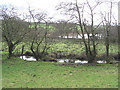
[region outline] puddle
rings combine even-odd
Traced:
[[[75,60],[69,59],[57,59],[57,62],[64,63],[64,62],[69,63],[69,62],[80,63],[88,63],[88,61]],[[28,61],[36,61],[36,59],[34,57],[30,56],[20,56],[20,58],[25,60]],[[106,61],[97,61],[97,63],[106,63]]]
[[[88,63],[88,61],[75,60],[65,59],[58,59],[57,58],[58,62],[62,63],[66,62],[69,63],[69,61],[74,61],[74,63]],[[97,61],[97,63],[106,63],[106,61],[99,61],[101,60]]]
[[[97,61],[97,63],[108,63],[105,61]]]
[[[75,63],[88,63],[88,61],[86,61],[76,60]]]
[[[29,56],[20,56],[20,58],[25,60],[28,61],[35,61],[37,60],[33,57]]]

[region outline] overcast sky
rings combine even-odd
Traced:
[[[59,19],[63,19],[68,17],[66,16],[64,16],[64,17],[58,13],[60,12],[58,10],[57,12],[55,8],[56,6],[57,5],[61,2],[63,1],[68,2],[73,1],[75,0],[0,0],[0,5],[12,5],[23,12],[24,10],[24,13],[27,9],[29,4],[33,9],[39,9],[45,12],[47,12],[48,16],[51,17],[52,17],[58,20]],[[118,14],[117,3],[116,6],[113,7],[115,7],[113,11],[114,14],[116,19],[118,19]],[[107,5],[103,5],[101,9],[102,10],[107,10],[108,6],[107,8]],[[78,0],[78,2],[81,2],[86,0]],[[113,0],[111,1],[117,2],[120,0]],[[101,1],[106,1],[104,0],[98,0]],[[108,0],[110,1],[112,0]]]

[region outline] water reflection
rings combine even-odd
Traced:
[[[34,57],[30,56],[20,56],[20,58],[25,60],[28,61],[36,61],[36,59]]]
[[[67,62],[68,63],[72,61],[74,61],[74,63],[87,63],[89,62],[84,60],[84,61],[79,60],[75,60],[65,59],[58,59],[57,58],[58,62],[62,63]],[[106,63],[106,61],[99,61],[101,60],[97,61],[97,63]]]
[[[88,61],[83,60],[85,61],[78,60],[66,59],[57,59],[57,62],[64,63],[64,62],[69,63],[69,62],[78,63],[88,63]],[[28,61],[36,61],[36,59],[34,57],[30,56],[20,56],[20,58],[25,60]],[[97,61],[97,63],[106,63],[106,61]]]
[[[76,60],[75,63],[88,63],[88,61],[84,61]]]

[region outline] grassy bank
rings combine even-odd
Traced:
[[[82,64],[84,65],[78,64],[65,64],[61,63],[45,62],[31,62],[25,61],[19,58],[15,57],[8,60],[6,57],[7,57],[7,55],[3,55],[2,70],[3,70],[2,75],[3,80],[2,81],[3,88],[117,88],[118,86],[118,68],[117,70],[118,64],[102,64],[94,65]]]
[[[84,45],[82,41],[77,39],[55,39],[51,40],[52,39],[48,40],[48,47],[50,47],[50,49],[48,49],[48,53],[54,53],[52,52],[56,53],[61,52],[65,55],[72,54],[76,54],[80,55],[84,53],[85,53],[85,49]],[[24,49],[24,53],[27,51],[31,52],[30,47],[31,43],[29,42],[21,42],[20,44],[16,46],[15,50],[12,52],[17,53],[21,53],[22,44],[23,45],[25,45]],[[101,41],[101,43],[100,41],[96,48],[98,56],[104,54],[105,54],[106,50],[104,43],[104,42]],[[118,44],[116,43],[110,43],[110,47],[109,52],[111,54],[118,53]],[[2,44],[4,51],[5,49],[4,53],[7,53],[7,45],[4,41],[3,44],[3,46]],[[44,49],[43,48],[42,46],[45,44],[41,44],[40,46],[40,50]],[[1,51],[0,53],[2,53]]]

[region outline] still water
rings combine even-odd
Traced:
[[[74,63],[88,63],[88,61],[75,60],[69,59],[57,59],[57,63],[58,62],[62,63],[67,62],[67,63],[71,61],[74,61]],[[25,60],[28,61],[36,61],[36,59],[34,57],[30,56],[20,56],[20,58]],[[106,61],[99,61],[101,60],[97,61],[97,63],[106,63]]]
[[[25,60],[28,61],[36,61],[36,59],[34,57],[30,56],[20,56],[20,58]]]

